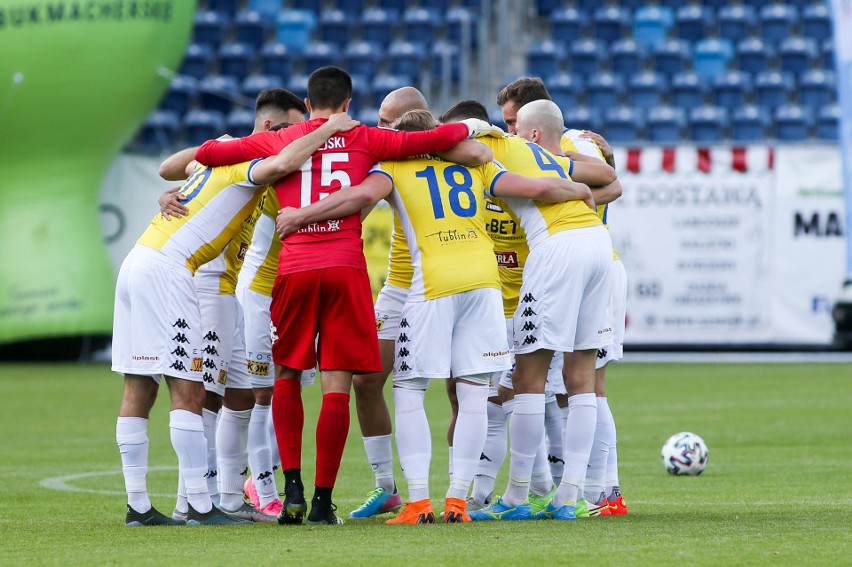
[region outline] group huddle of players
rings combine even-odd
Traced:
[[[597,134],[565,129],[561,113],[539,79],[518,79],[497,95],[509,133],[489,124],[486,109],[476,101],[462,101],[442,115],[438,126],[420,92],[409,86],[388,94],[380,109],[379,128],[363,126],[346,115],[352,91],[351,77],[339,67],[325,67],[310,75],[306,101],[281,88],[264,91],[258,96],[254,134],[237,140],[224,137],[172,155],[160,167],[162,177],[186,182],[160,198],[160,212],[122,263],[116,289],[112,370],[124,375],[125,388],[116,428],[128,499],[127,526],[228,524],[275,520],[284,524],[341,524],[331,497],[349,428],[350,394],[354,384],[357,414],[376,485],[350,519],[400,511],[388,524],[435,523],[428,482],[432,448],[424,397],[430,379],[444,379],[453,411],[450,429],[450,482],[442,515],[443,522],[574,518],[628,513],[619,489],[614,422],[603,390],[605,365],[621,357],[627,281],[605,226],[606,205],[622,194],[608,144]],[[148,454],[147,420],[163,377],[171,393],[170,432],[179,467],[178,500],[171,518],[153,508],[147,490]],[[373,306],[361,235],[361,219],[383,198],[392,206],[394,223],[387,280]],[[323,399],[316,429],[315,491],[308,507],[302,480],[303,388],[313,383],[318,368]],[[396,444],[410,498],[404,506],[393,475],[391,420],[382,389],[392,369]],[[495,479],[509,452],[509,484],[501,497],[494,497]],[[285,480],[280,500],[274,470],[280,466]]]

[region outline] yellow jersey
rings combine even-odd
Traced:
[[[520,224],[520,220],[506,203],[502,199],[492,198],[486,201],[485,212],[485,226],[494,244],[494,253],[497,260],[505,317],[512,318],[518,304],[522,280],[523,269],[529,250],[526,240],[526,234]]]
[[[413,275],[413,269],[411,261],[411,255],[408,248],[408,244],[398,214],[394,212],[392,216],[393,220],[393,228],[389,253],[386,283],[390,284],[403,289],[409,289]]]
[[[242,222],[240,232],[228,244],[223,252],[215,259],[201,266],[195,274],[195,284],[197,290],[204,293],[223,294],[235,294],[237,279],[252,237],[253,221],[253,214]]]
[[[500,288],[500,279],[491,241],[484,225],[485,192],[504,171],[491,162],[471,169],[433,156],[423,156],[406,160],[380,162],[371,172],[387,175],[395,186],[388,199],[399,218],[411,254],[413,271],[408,301],[421,301],[434,299],[481,288]]]
[[[558,203],[549,203],[527,199],[512,198],[504,200],[519,218],[527,236],[527,242],[530,249],[543,242],[551,235],[568,230],[602,225],[601,218],[582,201],[577,200]],[[478,139],[493,149],[496,162],[509,171],[530,177],[561,177],[569,180],[573,162],[564,156],[556,156],[536,144],[519,137],[508,134],[501,138],[488,136]]]
[[[263,192],[260,185],[251,182],[251,169],[260,159],[235,165],[211,168],[199,165],[180,190],[185,199],[181,202],[188,208],[188,215],[168,221],[160,214],[156,215],[137,242],[154,249],[183,264],[193,273],[197,272],[200,266],[217,258],[241,229],[244,221],[254,210]]]
[[[279,256],[282,245],[276,229],[276,220],[280,206],[274,189],[269,188],[264,194],[250,221],[252,229],[250,236],[250,241],[239,277],[241,281],[247,281],[249,289],[266,296],[271,297],[278,266]]]

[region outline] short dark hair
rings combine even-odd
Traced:
[[[268,131],[276,131],[290,127],[292,124],[288,122],[281,122],[270,127]]]
[[[264,109],[268,107],[274,107],[283,112],[287,112],[293,109],[297,110],[304,114],[308,111],[303,100],[290,91],[282,88],[276,88],[262,90],[258,95],[256,101],[256,115]]]
[[[509,101],[514,101],[519,108],[533,101],[542,99],[551,100],[551,97],[543,81],[537,77],[524,77],[514,81],[502,89],[497,96],[497,104],[502,107]]]
[[[352,78],[346,71],[341,68],[333,66],[328,66],[316,70],[310,75],[307,85],[307,97],[313,109],[336,109],[342,106],[347,99],[351,98],[352,92]]]
[[[475,118],[490,122],[487,110],[482,104],[474,100],[466,100],[458,103],[445,112],[440,118],[441,123],[459,122],[458,121],[469,118]]]

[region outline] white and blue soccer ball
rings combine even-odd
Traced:
[[[707,445],[702,438],[692,432],[680,432],[670,437],[662,447],[662,458],[663,464],[668,473],[672,475],[700,475],[704,470],[708,462],[709,452]]]

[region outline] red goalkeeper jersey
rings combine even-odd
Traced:
[[[298,171],[278,181],[274,187],[281,207],[305,207],[341,189],[361,183],[376,162],[444,151],[452,148],[468,136],[466,125],[457,123],[441,126],[435,130],[420,132],[406,132],[363,126],[334,135],[305,162]],[[361,232],[361,214],[357,213],[347,217],[315,223],[283,239],[278,269],[279,274],[339,266],[366,269]],[[210,140],[200,147],[195,158],[203,164],[211,166],[231,164],[276,154],[293,141],[320,127],[327,119],[313,119],[281,130],[262,132],[241,139],[224,141]]]

